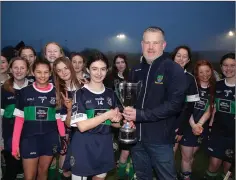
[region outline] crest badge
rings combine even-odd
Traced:
[[[107,104],[111,106],[112,106],[112,99],[109,97],[107,97]]]
[[[51,97],[50,103],[53,105],[57,104],[56,103],[56,98],[55,97]]]
[[[72,168],[75,164],[75,160],[74,156],[70,156],[70,164]]]
[[[165,76],[161,75],[158,75],[155,82],[157,84],[163,84],[163,77]]]
[[[203,137],[200,136],[200,138],[199,136],[197,140],[198,144],[202,144],[203,140]]]
[[[232,149],[226,149],[225,151],[225,155],[229,158],[233,158],[233,155],[234,153]]]
[[[53,150],[52,148],[53,154],[55,154],[57,153],[58,146],[57,145],[53,145]]]

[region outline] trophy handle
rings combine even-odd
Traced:
[[[138,81],[137,83],[134,83],[135,85],[136,90],[135,88],[136,96],[136,100],[132,107],[136,106],[137,101],[140,96],[143,83],[142,85],[142,81]]]
[[[139,98],[141,92],[142,86],[142,84],[143,86],[142,81],[138,81],[137,86],[137,98]]]
[[[115,93],[123,108],[124,108],[124,104],[122,98],[120,94],[124,92],[119,92],[121,91],[120,86],[120,82],[119,81],[115,81],[114,84],[115,89]],[[123,83],[125,83],[124,81]]]

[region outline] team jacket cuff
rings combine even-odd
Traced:
[[[143,121],[142,114],[144,114],[144,111],[142,110],[136,109],[136,122],[142,122]]]

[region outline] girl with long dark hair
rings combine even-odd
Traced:
[[[104,83],[106,87],[109,87],[113,89],[115,88],[114,85],[116,83],[118,83],[122,81],[126,81],[128,80],[129,70],[127,59],[127,57],[123,54],[118,54],[114,57],[113,62],[113,64],[111,72],[109,74],[108,73],[106,78],[104,82]]]
[[[190,73],[187,70],[188,65],[190,64],[191,58],[191,49],[187,46],[182,45],[175,48],[172,54],[172,59],[181,66],[184,70],[186,77],[186,78],[188,85],[186,95],[186,99],[183,107],[182,110],[177,118],[177,124],[175,142],[174,152],[176,152],[177,148],[178,148],[179,142],[182,138],[184,129],[189,125],[189,120],[193,112],[195,102],[200,100],[199,95],[198,88],[195,77]]]

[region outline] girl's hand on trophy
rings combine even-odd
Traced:
[[[119,112],[119,108],[115,108],[115,109],[117,113],[115,117],[114,118],[113,117],[111,121],[114,122],[120,122],[123,118],[122,114]]]
[[[114,109],[107,112],[110,112],[111,111],[110,118],[109,119],[113,122],[120,122],[120,121],[122,118],[122,114],[120,113],[118,108],[116,108]]]
[[[103,114],[106,115],[106,119],[112,119],[116,116],[117,112],[117,110],[115,109],[111,109]]]
[[[136,119],[136,109],[135,109],[131,107],[125,107],[122,114],[124,116],[124,120],[125,119],[128,121],[135,121]]]
[[[119,119],[119,123],[123,118],[123,117],[122,113],[119,112],[119,108],[118,111],[117,118]]]

